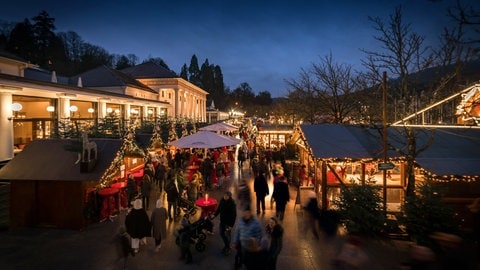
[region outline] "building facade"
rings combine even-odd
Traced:
[[[206,122],[206,108],[207,92],[183,79],[176,76],[173,72],[153,63],[145,63],[119,71],[103,66],[88,71],[73,77],[62,77],[52,72],[48,72],[6,53],[0,52],[0,162],[13,158],[15,152],[21,151],[26,144],[35,139],[49,138],[53,132],[55,122],[67,119],[74,120],[85,125],[91,125],[108,116],[114,116],[126,123],[148,121],[155,121],[158,117],[183,118],[196,122]]]

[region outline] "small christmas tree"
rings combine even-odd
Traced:
[[[175,124],[173,123],[172,122],[169,128],[169,132],[168,141],[170,142],[174,141],[178,139],[178,136],[175,129]]]

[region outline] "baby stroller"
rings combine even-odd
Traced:
[[[197,208],[193,202],[183,197],[179,197],[178,202],[178,207],[182,210],[183,210],[186,215],[191,216],[195,215],[197,211]]]
[[[206,247],[205,241],[207,237],[207,233],[209,234],[213,234],[213,223],[208,217],[204,217],[192,223],[190,223],[189,219],[189,215],[185,214],[181,222],[188,224],[187,228],[188,228],[190,234],[190,238],[191,242],[195,244],[195,249],[200,252],[204,251]]]

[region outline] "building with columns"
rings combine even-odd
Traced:
[[[153,63],[145,63],[119,71],[105,66],[98,67],[73,77],[65,77],[59,76],[54,72],[47,72],[8,53],[0,51],[0,162],[13,158],[15,152],[20,151],[26,144],[35,139],[49,138],[53,131],[55,120],[73,119],[87,123],[96,121],[110,115],[114,115],[123,121],[154,121],[157,117],[186,118],[198,122],[206,122],[206,101],[208,92],[177,76],[173,72]]]

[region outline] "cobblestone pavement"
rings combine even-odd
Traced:
[[[126,212],[123,211],[111,221],[93,224],[81,231],[64,230],[44,228],[23,228],[8,230],[0,232],[0,269],[6,270],[43,269],[123,269],[124,261],[118,258],[115,242],[115,236],[119,228],[124,222]],[[325,270],[332,269],[331,260],[343,242],[344,237],[340,236],[330,240],[322,239],[315,239],[311,233],[306,230],[301,204],[294,204],[297,192],[296,188],[290,187],[292,200],[288,203],[285,218],[282,222],[285,232],[283,249],[278,259],[277,269]],[[222,242],[218,233],[218,217],[214,221],[214,234],[207,236],[205,251],[199,252],[192,248],[193,261],[190,265],[179,260],[179,248],[175,245],[174,230],[179,223],[179,219],[168,223],[168,237],[162,241],[161,250],[155,254],[153,238],[148,238],[148,244],[140,247],[140,252],[134,257],[129,257],[126,262],[126,269],[234,269],[234,255],[225,256],[221,254]],[[366,243],[365,249],[370,258],[371,262],[369,269],[396,269],[404,258],[406,243],[391,241],[370,241]],[[231,176],[224,183],[224,188],[210,191],[210,195],[220,200],[225,189],[230,191],[236,196],[236,188],[238,181],[245,180],[249,185],[253,185],[253,181],[246,164],[244,169],[232,168]],[[274,210],[270,208],[270,197],[266,197],[267,209],[265,213],[257,216],[264,224],[270,217],[275,215]],[[155,198],[151,199],[150,209],[154,208]],[[272,192],[271,178],[268,183]],[[158,190],[153,197],[159,196]]]

